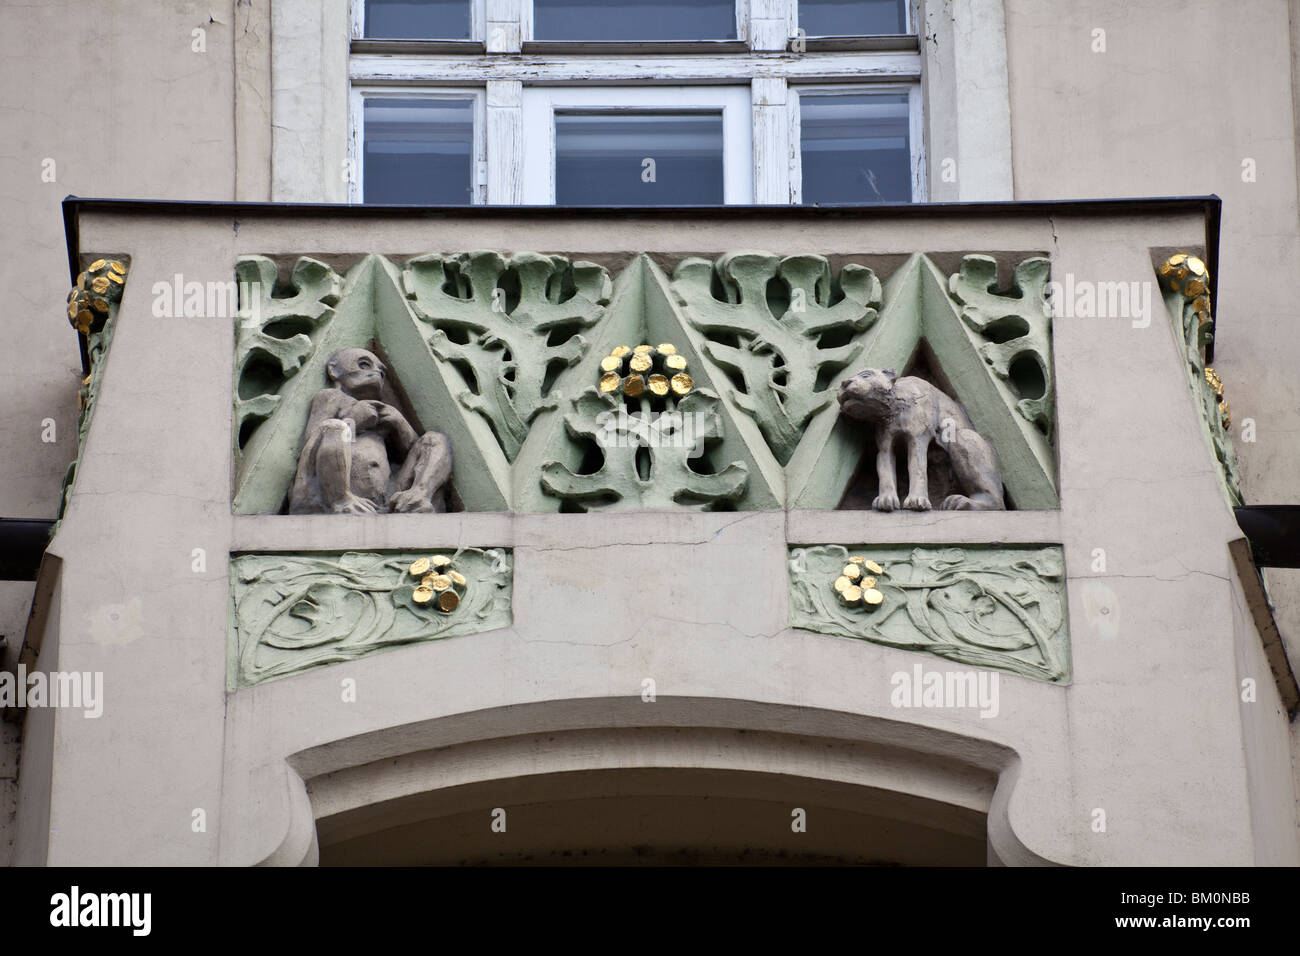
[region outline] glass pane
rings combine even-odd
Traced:
[[[912,201],[909,133],[909,97],[906,92],[853,95],[800,94],[802,177],[802,202],[807,203],[867,203]]]
[[[471,39],[470,0],[365,0],[365,37],[382,39]]]
[[[556,41],[663,41],[713,39],[734,39],[736,35],[734,0],[534,0],[534,35],[537,40]]]
[[[673,114],[659,113],[559,114],[555,115],[556,139],[556,203],[562,205],[673,205],[722,204],[724,200],[722,115],[718,113]]]
[[[799,0],[798,17],[799,26],[807,36],[845,36],[902,34],[906,32],[905,0]]]
[[[467,99],[397,98],[369,98],[364,105],[364,201],[368,203],[390,203],[428,205],[457,205],[472,203],[473,114],[471,101]]]

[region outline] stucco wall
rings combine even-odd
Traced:
[[[1300,236],[1296,194],[1297,172],[1292,78],[1293,28],[1285,0],[1145,0],[1141,3],[1082,2],[1072,3],[1006,0],[1015,194],[1021,200],[1135,196],[1219,194],[1224,201],[1219,273],[1215,359],[1232,411],[1247,503],[1300,503],[1300,374],[1300,319],[1290,280],[1300,272]],[[1300,572],[1276,570],[1267,573],[1280,627],[1294,657],[1300,656]],[[1239,432],[1245,419],[1255,419],[1257,441],[1243,442]],[[1105,52],[1094,52],[1094,30],[1104,30]],[[1243,181],[1243,162],[1254,160],[1254,181]]]
[[[76,451],[77,385],[81,377],[75,331],[62,319],[69,282],[60,202],[67,194],[208,200],[236,198],[235,34],[238,26],[244,72],[256,74],[269,15],[266,0],[124,4],[115,0],[51,0],[32,4],[5,3],[0,9],[0,129],[0,285],[13,296],[7,307],[4,352],[12,358],[0,410],[0,516],[42,518],[55,515],[62,477]],[[0,633],[20,643],[34,590],[28,582],[0,582]],[[241,168],[245,185],[240,198],[265,199],[269,176],[269,145],[262,165],[250,158]],[[16,760],[8,731],[0,736],[0,781]],[[8,805],[0,782],[0,861],[7,841]],[[246,88],[240,106],[243,117],[258,115],[257,93]],[[244,155],[258,148],[258,125],[245,122]],[[55,420],[55,442],[42,442],[45,419]],[[268,119],[262,138],[269,144]]]
[[[1296,503],[1300,449],[1300,341],[1289,281],[1300,272],[1294,86],[1297,27],[1284,0],[1151,0],[1137,5],[1088,0],[1076,3],[1006,0],[1015,197],[1021,199],[1217,193],[1225,199],[1216,356],[1236,423],[1255,420],[1257,442],[1237,444],[1249,502]],[[0,8],[0,79],[5,89],[0,157],[0,281],[14,294],[4,340],[12,361],[0,413],[0,516],[52,517],[61,479],[74,451],[78,362],[76,337],[62,317],[68,279],[59,201],[66,195],[201,199],[262,199],[270,197],[269,0],[124,4],[110,0],[71,0]],[[1268,572],[1280,628],[1295,658],[1300,655],[1300,572]],[[33,590],[29,583],[0,582],[0,631],[16,643],[23,631]],[[0,734],[0,863],[6,841],[4,774],[14,763],[9,734]],[[56,422],[57,442],[40,441],[46,418]],[[1105,29],[1106,52],[1093,52],[1094,29]],[[1242,162],[1254,160],[1255,182],[1242,181]],[[196,29],[203,30],[204,53],[194,51]]]
[[[728,702],[845,721],[839,735],[949,755],[979,753],[1000,783],[988,812],[999,855],[1086,864],[1257,862],[1266,833],[1283,861],[1297,858],[1286,842],[1286,734],[1271,686],[1237,628],[1226,542],[1237,534],[1204,443],[1177,346],[1161,314],[1144,330],[1123,319],[1062,321],[1056,335],[1062,510],[1004,515],[935,513],[919,524],[909,514],[782,513],[589,516],[476,514],[261,519],[230,516],[229,430],[232,370],[226,321],[152,317],[150,280],[177,271],[212,279],[239,252],[386,250],[394,255],[489,244],[505,233],[526,249],[720,250],[733,243],[798,252],[893,254],[906,250],[1051,249],[1065,268],[1139,281],[1150,274],[1149,247],[1195,245],[1204,226],[1195,210],[1177,215],[934,217],[872,224],[834,217],[702,223],[580,217],[443,220],[435,237],[420,219],[277,220],[249,215],[236,236],[220,215],[83,216],[87,244],[118,243],[134,263],[72,505],[54,546],[78,592],[61,600],[60,667],[103,672],[111,704],[100,721],[58,712],[48,860],[115,863],[140,856],[168,864],[310,859],[312,805],[300,779],[474,739],[473,715],[538,710],[532,729],[575,729],[570,701],[594,705],[578,728],[610,727],[619,708],[636,708],[641,679],[653,675],[664,698],[682,702],[692,726],[726,726]],[[889,704],[889,674],[918,662],[914,653],[790,630],[783,576],[786,545],[846,539],[951,543],[989,541],[995,526],[1005,540],[1061,541],[1070,575],[1069,607],[1075,677],[1068,688],[1006,676],[1005,710],[995,722],[968,713],[900,712]],[[224,694],[225,554],[259,541],[270,550],[335,547],[341,534],[379,549],[448,541],[515,549],[515,624],[511,628],[369,656],[344,668],[366,691],[355,707],[339,702],[339,669],[326,668]],[[1094,367],[1110,367],[1157,422],[1145,430],[1127,428],[1125,408],[1099,400]],[[1255,676],[1268,718],[1246,727],[1234,688],[1242,676]],[[190,387],[158,403],[157,381],[175,366]],[[639,623],[639,638],[626,640],[611,622],[610,606]],[[1095,547],[1105,547],[1112,567],[1096,575],[1086,570]],[[621,562],[632,543],[647,572],[628,576]],[[1097,836],[1088,824],[1094,809],[1106,809],[1111,829]],[[195,573],[189,558],[193,547],[207,548],[207,571]],[[197,835],[188,826],[195,807],[207,810],[207,830]],[[115,556],[112,574],[90,574],[107,553]],[[186,444],[155,441],[158,434],[185,434]],[[1252,772],[1269,797],[1252,801]]]

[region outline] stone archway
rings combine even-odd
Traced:
[[[831,863],[901,865],[979,865],[999,859],[988,840],[1006,829],[997,823],[1018,761],[1013,751],[992,743],[844,714],[743,701],[663,698],[653,706],[622,701],[555,701],[455,717],[338,742],[290,757],[296,806],[290,837],[269,862],[318,862],[325,865],[533,864],[542,863],[669,864]],[[806,825],[795,830],[796,809]]]
[[[807,865],[984,865],[987,859],[984,812],[850,784],[771,773],[679,768],[630,768],[523,776],[435,791],[317,821],[321,865]],[[793,814],[802,810],[808,829],[796,833]],[[505,824],[505,832],[491,828],[494,818]]]

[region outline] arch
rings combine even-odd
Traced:
[[[1043,863],[1016,839],[1004,817],[1020,758],[1005,745],[910,723],[819,709],[718,698],[584,698],[496,708],[376,731],[304,750],[288,758],[291,820],[280,846],[261,861],[267,864],[424,864],[509,862],[694,863],[777,862],[975,865],[982,862]],[[795,808],[806,811],[807,832],[790,828]],[[492,812],[504,809],[505,833],[492,830]]]

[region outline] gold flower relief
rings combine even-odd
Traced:
[[[232,557],[232,657],[228,682],[231,687],[246,686],[330,663],[352,660],[386,648],[476,633],[511,625],[511,565],[507,551],[466,548],[453,553],[428,556],[351,552],[335,555],[240,554]]]

